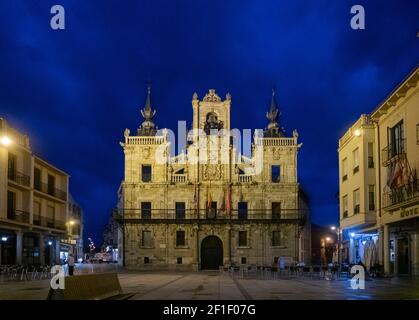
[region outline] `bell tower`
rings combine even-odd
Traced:
[[[204,97],[202,100],[199,100],[197,93],[193,94],[192,102],[193,112],[193,129],[200,129],[206,132],[212,129],[223,129],[230,130],[230,116],[231,96],[228,92],[224,101],[219,96],[214,89],[210,89],[208,93]]]

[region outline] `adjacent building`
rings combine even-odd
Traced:
[[[171,151],[174,143],[168,130],[157,130],[154,121],[155,112],[148,89],[146,103],[141,113],[144,120],[134,135],[126,128],[124,141],[121,145],[125,155],[125,173],[118,194],[119,202],[113,218],[120,224],[118,239],[119,262],[129,268],[152,269],[160,268],[196,270],[205,269],[217,269],[223,265],[273,265],[280,258],[288,264],[310,261],[311,249],[310,227],[307,201],[298,181],[297,168],[297,155],[301,145],[296,131],[290,136],[286,136],[277,119],[280,114],[277,106],[274,91],[267,116],[269,123],[266,129],[254,135],[250,154],[244,157],[237,142],[242,140],[230,130],[231,97],[228,93],[223,101],[214,90],[210,90],[201,100],[196,93],[192,96],[193,126],[178,136],[187,138],[184,148],[180,149],[177,155]]]
[[[342,256],[352,263],[362,262],[368,267],[382,268],[388,274],[419,274],[419,194],[417,174],[419,167],[419,68],[415,68],[390,94],[379,106],[369,114],[362,115],[349,129],[339,141],[340,222],[344,241]]]
[[[58,168],[37,156],[32,152],[28,137],[12,127],[4,119],[0,117],[0,264],[12,265],[13,264],[30,265],[45,264],[49,265],[57,263],[68,251],[73,250],[74,244],[68,243],[69,229],[74,224],[82,224],[82,220],[73,220],[68,209],[69,205],[68,187],[69,183],[69,175]],[[76,236],[81,236],[82,226]]]

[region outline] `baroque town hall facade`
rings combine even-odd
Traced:
[[[284,132],[277,122],[279,114],[274,91],[268,115],[269,123],[263,134],[254,136],[251,157],[242,156],[230,134],[230,119],[231,97],[228,93],[224,101],[211,89],[200,101],[196,92],[192,98],[193,120],[193,130],[189,131],[186,150],[174,157],[170,155],[171,143],[167,130],[157,130],[153,120],[155,114],[150,97],[149,87],[146,104],[141,113],[144,119],[135,136],[125,129],[125,141],[121,144],[125,157],[125,167],[124,178],[118,192],[119,201],[113,216],[120,225],[118,239],[119,263],[132,269],[187,269],[191,270],[216,269],[223,265],[271,265],[280,259],[287,264],[310,261],[310,225],[307,200],[297,180],[297,154],[300,147],[296,130],[291,137],[285,137]]]

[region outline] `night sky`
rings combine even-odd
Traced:
[[[338,139],[361,114],[371,112],[419,62],[419,1],[396,1],[231,1],[153,0],[147,1],[1,0],[0,8],[0,113],[9,123],[30,136],[33,151],[71,175],[70,185],[71,193],[82,206],[85,214],[85,237],[92,236],[100,244],[102,230],[116,201],[116,193],[123,176],[123,152],[119,145],[125,128],[136,129],[142,121],[138,110],[144,106],[147,80],[151,80],[153,103],[157,110],[156,125],[177,130],[177,120],[185,120],[191,125],[192,115],[191,98],[195,90],[200,98],[213,87],[222,98],[229,91],[232,96],[232,128],[264,128],[268,122],[264,115],[269,106],[272,86],[277,88],[279,105],[282,112],[281,122],[290,136],[294,128],[298,130],[303,146],[299,155],[299,178],[310,197],[313,223],[334,224],[338,219],[338,166],[337,155]],[[63,5],[66,12],[66,29],[55,31],[50,28],[50,7],[55,4]],[[354,31],[350,26],[350,7],[356,4],[364,5],[366,15],[366,29]]]

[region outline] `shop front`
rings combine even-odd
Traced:
[[[389,269],[390,273],[400,275],[419,275],[419,205],[411,207],[403,208],[396,211],[386,213],[383,217],[383,222],[388,225],[389,233],[389,242],[388,246],[389,250],[388,258]]]

